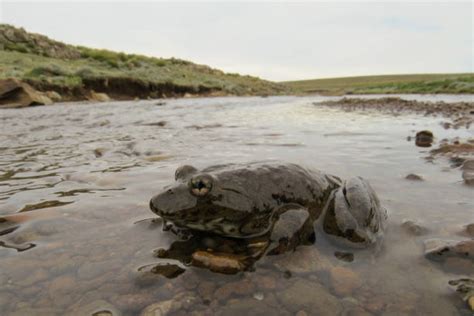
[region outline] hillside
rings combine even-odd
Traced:
[[[408,93],[447,93],[451,94],[468,93],[474,93],[474,73],[465,73],[463,74],[421,74],[399,75],[365,76],[307,80],[282,82],[299,93],[317,93],[333,95],[348,94],[374,94],[397,93],[401,94]]]
[[[173,58],[167,59],[68,45],[38,34],[29,33],[23,29],[0,23],[0,79],[15,78],[27,83],[41,91],[54,91],[60,93],[64,100],[79,100],[88,98],[91,91],[104,92],[115,99],[151,98],[190,95],[270,95],[288,93],[288,88],[283,85],[259,79],[255,77],[224,73],[219,70],[187,61]]]

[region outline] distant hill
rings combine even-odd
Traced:
[[[315,93],[332,95],[351,94],[378,94],[395,93],[399,94],[412,93],[438,93],[459,94],[463,93],[474,94],[474,73],[462,73],[460,74],[415,74],[348,77],[323,79],[306,80],[281,82],[299,93]]]
[[[79,100],[87,98],[91,91],[104,92],[116,99],[145,98],[152,98],[191,95],[272,95],[289,93],[290,91],[286,86],[254,77],[228,73],[206,66],[175,58],[166,59],[70,45],[59,42],[39,34],[34,34],[10,25],[0,24],[0,79],[15,78],[28,83],[39,91],[54,91],[60,93],[64,100]]]

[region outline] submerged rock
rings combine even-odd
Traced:
[[[431,239],[424,242],[425,250],[425,257],[433,261],[443,262],[448,258],[455,257],[464,259],[468,259],[474,262],[474,240],[454,241],[450,241],[435,239]]]
[[[277,296],[282,304],[289,310],[295,313],[301,310],[307,311],[314,315],[338,315],[342,312],[342,307],[338,299],[334,296],[330,294],[324,286],[317,282],[304,279],[298,279],[294,284],[288,287]]]
[[[405,220],[402,224],[401,226],[404,231],[409,234],[415,236],[419,236],[427,234],[429,231],[428,229],[422,226],[418,223],[414,221],[410,220]]]
[[[169,300],[164,301],[155,303],[148,306],[141,312],[140,316],[164,316],[179,310],[185,308],[191,307],[196,304],[197,298],[190,293],[183,292],[185,293],[180,293],[176,295],[176,296]]]
[[[424,131],[417,132],[415,142],[416,146],[421,147],[431,147],[432,144],[434,139],[434,136],[432,132],[427,130],[422,130]]]
[[[4,79],[0,81],[0,108],[16,108],[32,106],[37,105],[44,105],[53,104],[52,100],[43,93],[36,90],[28,84],[20,81],[16,79]]]
[[[335,267],[330,270],[330,278],[331,286],[335,293],[340,296],[349,296],[357,289],[363,284],[358,274],[351,270],[347,268],[341,267]]]

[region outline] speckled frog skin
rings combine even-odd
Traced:
[[[358,247],[372,244],[381,239],[387,216],[376,195],[366,180],[358,177],[343,182],[337,177],[314,170],[310,170],[294,164],[272,163],[248,163],[211,166],[200,171],[188,165],[177,168],[175,175],[176,183],[155,196],[150,201],[150,209],[167,221],[174,223],[177,227],[206,232],[225,237],[240,238],[252,238],[266,235],[271,241],[288,240],[295,234],[303,234],[312,239],[315,235],[307,232],[320,228],[328,235]]]

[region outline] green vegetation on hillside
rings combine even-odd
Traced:
[[[463,74],[427,74],[370,76],[352,77],[306,80],[286,82],[282,83],[300,93],[344,94],[362,94],[409,93],[451,93],[455,94],[464,93],[474,93],[474,73],[467,73]]]
[[[106,50],[72,46],[55,41],[41,35],[29,33],[22,29],[0,23],[0,78],[15,78],[26,81],[39,89],[44,86],[49,88],[60,87],[63,92],[67,89],[81,89],[87,84],[94,88],[91,83],[95,80],[103,80],[104,84],[98,85],[103,88],[109,81],[115,79],[120,80],[123,86],[129,81],[142,90],[148,87],[152,90],[158,87],[163,95],[173,95],[174,91],[195,93],[206,92],[241,95],[262,95],[288,93],[288,89],[283,85],[267,81],[254,77],[235,74],[228,74],[212,68],[187,61],[173,58],[167,59],[150,57],[133,54],[128,54]],[[152,93],[152,97],[160,96]]]

